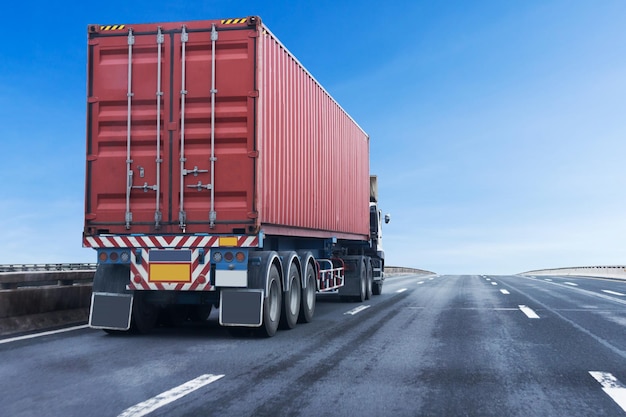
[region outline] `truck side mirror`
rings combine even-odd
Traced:
[[[386,214],[384,217],[384,220],[387,225],[389,223],[391,219],[390,214]]]

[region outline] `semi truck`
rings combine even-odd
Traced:
[[[378,207],[377,177],[369,174],[369,137],[256,15],[240,18],[158,23],[88,25],[85,212],[83,246],[97,251],[89,326],[110,332],[149,332],[157,323],[207,319],[213,308],[219,308],[219,323],[233,332],[250,331],[272,337],[279,328],[289,329],[313,319],[317,293],[335,293],[342,299],[360,302],[381,293],[385,276],[381,225],[389,220]]]

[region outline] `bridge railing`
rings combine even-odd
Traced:
[[[0,265],[0,289],[15,289],[19,287],[28,287],[50,285],[60,285],[64,286],[71,285],[78,282],[82,283],[91,282],[96,268],[96,264],[85,264],[73,263],[71,264],[22,264]]]
[[[96,263],[56,263],[54,264],[10,264],[0,265],[0,273],[7,272],[25,272],[48,271],[64,271],[87,270],[96,270]]]
[[[0,265],[0,336],[76,323],[86,323],[91,297],[91,290],[95,269],[95,264],[22,264]]]
[[[402,267],[392,266],[385,266],[385,275],[402,274],[408,274],[431,275],[435,275],[435,273],[433,272],[415,268]]]
[[[543,276],[547,275],[564,276],[577,276],[590,277],[605,278],[626,279],[626,266],[585,266],[581,267],[571,267],[535,270],[522,273],[518,275],[539,275]]]

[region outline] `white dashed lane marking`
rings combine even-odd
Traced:
[[[407,288],[404,288],[397,290],[396,293],[401,293],[407,290]]]
[[[577,288],[578,284],[570,282],[564,282],[564,284],[572,286],[576,286]]]
[[[619,296],[626,296],[626,294],[621,293],[619,292],[608,290],[602,290],[602,292],[604,292],[608,294]]]
[[[354,315],[372,306],[368,305],[362,305],[360,306],[355,308],[343,314],[348,315]]]
[[[509,295],[511,293],[505,289],[501,289],[500,292],[505,295]]]
[[[524,305],[518,305],[519,309],[529,318],[532,319],[539,319],[540,317],[530,308]]]
[[[604,372],[594,371],[590,371],[589,374],[600,383],[604,392],[608,395],[626,412],[626,386],[619,381],[615,376],[610,373]]]

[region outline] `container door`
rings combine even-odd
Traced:
[[[254,125],[254,82],[255,36],[249,36],[251,29],[223,31],[205,22],[205,27],[188,27],[183,24],[158,26],[140,25],[137,30],[125,29],[119,33],[99,32],[91,36],[89,50],[86,227],[88,233],[232,233],[254,223],[254,166],[255,162]]]

